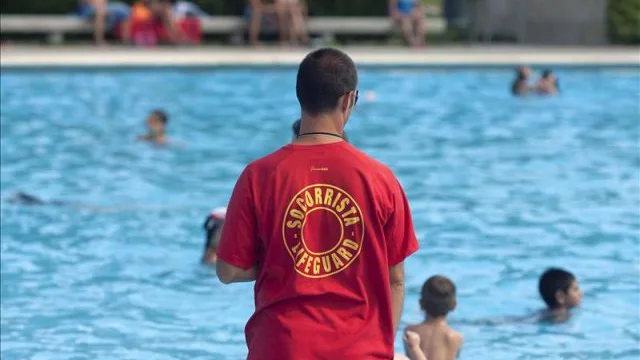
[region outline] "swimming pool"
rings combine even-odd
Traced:
[[[1,79],[1,288],[1,358],[8,359],[242,359],[245,354],[243,327],[253,308],[251,284],[221,286],[212,270],[198,264],[203,244],[202,221],[211,208],[225,204],[236,178],[246,163],[281,146],[290,139],[290,124],[299,116],[294,91],[295,69],[254,70],[228,69],[193,70],[161,69],[146,71],[41,72],[3,71]],[[636,69],[559,69],[561,97],[513,99],[508,93],[511,69],[403,70],[362,70],[360,92],[376,91],[374,102],[362,98],[347,129],[352,143],[393,167],[407,191],[422,249],[407,261],[407,293],[403,323],[421,321],[417,295],[424,280],[437,272],[451,277],[458,285],[458,309],[451,315],[451,325],[466,335],[461,359],[637,359],[640,354],[640,180],[639,115],[640,77]],[[536,291],[538,275],[551,264],[575,271],[585,292],[582,309],[566,325],[494,324],[486,319],[530,313],[542,307]],[[170,115],[169,134],[186,146],[159,150],[133,141],[149,109],[164,108]],[[28,191],[49,199],[61,199],[107,207],[106,211],[21,206],[4,202],[16,190]]]

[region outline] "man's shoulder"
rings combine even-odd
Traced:
[[[266,155],[252,161],[247,165],[245,170],[252,172],[257,172],[265,170],[270,170],[275,166],[284,158],[287,151],[285,146],[278,149]]]
[[[389,166],[378,160],[374,158],[357,148],[351,146],[348,148],[355,158],[362,162],[362,163],[369,171],[388,177],[395,178],[395,175]]]

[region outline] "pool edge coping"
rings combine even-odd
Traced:
[[[267,48],[258,50],[250,48],[225,48],[209,47],[187,48],[161,48],[145,49],[116,46],[97,51],[95,47],[54,47],[8,46],[0,49],[0,70],[13,70],[72,69],[76,70],[100,68],[104,69],[213,68],[286,68],[295,67],[310,50],[305,48],[295,49]],[[565,67],[640,67],[640,47],[611,47],[589,48],[552,47],[483,46],[447,46],[445,47],[428,47],[423,49],[356,47],[346,47],[342,49],[350,54],[359,67],[368,68],[462,68],[511,67],[519,65]]]

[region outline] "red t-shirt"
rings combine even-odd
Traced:
[[[218,255],[226,263],[245,269],[257,266],[258,272],[255,288],[255,312],[248,322],[245,331],[250,360],[292,360],[347,359],[351,360],[392,359],[394,339],[388,268],[401,262],[418,248],[407,198],[392,171],[344,141],[320,145],[288,145],[273,153],[248,165],[239,178],[230,200]]]

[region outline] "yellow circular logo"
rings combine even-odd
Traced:
[[[364,221],[361,209],[350,194],[338,187],[326,184],[315,184],[306,187],[298,192],[291,200],[284,216],[282,227],[282,234],[285,247],[292,258],[296,272],[308,278],[321,278],[330,276],[338,273],[349,267],[358,257],[362,248],[364,236]]]

